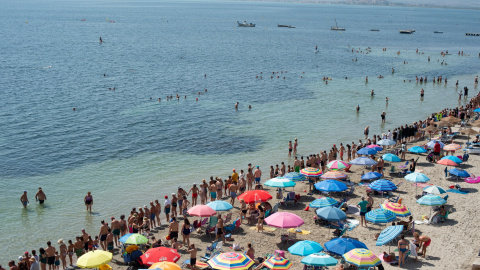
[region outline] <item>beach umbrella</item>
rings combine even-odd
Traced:
[[[378,223],[387,223],[395,220],[396,218],[396,214],[391,211],[385,209],[379,208],[373,210],[366,213],[366,220],[373,223],[377,224]]]
[[[440,141],[434,140],[432,142],[431,140],[428,144],[427,142],[427,147],[430,148],[434,148],[434,147],[437,141],[440,145],[440,146],[442,150],[445,145],[445,144]]]
[[[313,208],[320,208],[330,206],[334,206],[338,204],[338,201],[330,197],[325,197],[314,200],[308,205]]]
[[[334,169],[343,169],[347,167],[348,167],[348,163],[345,162],[340,160],[334,160],[330,162],[327,165],[328,168],[333,170]]]
[[[188,209],[187,213],[191,216],[205,217],[209,217],[213,216],[217,214],[217,212],[209,206],[205,205],[197,205],[193,207],[189,209]]]
[[[322,171],[318,168],[308,167],[301,170],[300,171],[301,174],[308,177],[320,177],[318,176],[322,175]]]
[[[370,144],[372,145],[368,145],[365,147],[370,148],[376,150],[378,153],[378,151],[382,151],[383,149],[384,148],[380,146],[375,144]]]
[[[377,172],[369,172],[361,176],[361,179],[364,180],[375,180],[380,178],[381,176],[382,178],[382,174]]]
[[[459,131],[463,134],[470,135],[475,135],[479,133],[478,131],[471,129],[473,128],[469,128],[467,129],[463,129]]]
[[[349,162],[350,164],[354,165],[369,166],[376,165],[377,163],[377,162],[370,158],[366,157],[358,157]]]
[[[323,250],[323,247],[318,243],[313,241],[307,240],[303,240],[305,241],[300,241],[289,247],[288,250],[290,253],[294,255],[305,256],[319,252]]]
[[[286,212],[277,212],[265,218],[265,223],[270,226],[280,228],[295,228],[300,226],[304,224],[304,221],[298,216],[292,213]]]
[[[388,180],[383,179],[379,179],[369,184],[369,186],[372,190],[383,191],[392,191],[397,189],[398,187],[392,182]]]
[[[394,213],[396,216],[403,217],[411,215],[411,213],[409,209],[405,206],[401,204],[392,202],[388,202],[381,205],[382,208],[390,211]]]
[[[320,176],[323,179],[344,179],[348,177],[349,176],[345,173],[340,171],[330,171]]]
[[[345,213],[340,209],[336,208],[337,207],[327,206],[329,207],[325,207],[317,209],[316,212],[317,216],[325,220],[330,221],[342,221],[347,219],[347,217]]]
[[[264,185],[272,187],[280,188],[293,187],[297,184],[296,183],[286,178],[282,177],[276,177],[278,178],[273,178],[267,181]]]
[[[383,160],[391,162],[400,162],[401,160],[397,155],[389,153],[385,154],[382,157]]]
[[[404,228],[404,226],[402,225],[397,225],[395,226],[390,226],[383,230],[378,237],[376,242],[376,246],[380,246],[384,245],[388,243],[394,239],[400,234],[401,234]]]
[[[379,258],[369,250],[367,249],[355,249],[350,251],[343,255],[343,257],[345,261],[356,266],[364,268],[373,267],[379,265],[381,262]]]
[[[436,124],[438,128],[449,127],[453,127],[454,125],[455,124],[450,122],[444,121],[443,120],[435,123]]]
[[[428,186],[423,189],[423,191],[430,194],[439,195],[447,192],[442,188],[437,186]]]
[[[455,162],[449,159],[442,159],[436,162],[439,164],[441,164],[447,166],[455,166],[459,165]]]
[[[463,147],[459,144],[453,143],[444,146],[443,150],[447,151],[451,151],[453,152],[462,148]]]
[[[132,245],[144,244],[148,242],[148,238],[140,234],[136,233],[130,233],[121,237],[118,241],[119,241],[126,244],[134,244]]]
[[[477,119],[472,125],[471,123],[471,126],[476,127],[480,127],[480,121],[479,123]]]
[[[407,150],[412,153],[426,153],[427,151],[424,147],[416,146],[412,147]]]
[[[460,123],[462,120],[456,117],[452,116],[450,116],[442,118],[442,121],[444,121],[452,123]]]
[[[215,256],[207,262],[209,266],[214,269],[223,270],[235,269],[240,270],[244,269],[245,270],[249,269],[254,263],[254,261],[248,257],[241,253],[231,252],[226,253],[221,253]]]
[[[459,158],[455,156],[451,155],[447,156],[443,156],[445,157],[441,158],[441,160],[446,159],[448,159],[458,164],[462,163],[462,160]]]
[[[454,169],[450,169],[449,172],[449,173],[458,177],[465,178],[470,176],[470,174],[466,171],[455,168]]]
[[[357,151],[357,154],[360,155],[375,155],[378,151],[374,149],[366,147],[364,147]]]
[[[155,248],[151,248],[146,251],[141,257],[140,255],[140,261],[141,261],[143,265],[147,265],[150,266],[154,264],[154,263],[166,261],[169,262],[176,262],[180,259],[180,255],[177,251],[176,249],[164,247],[159,247]]]
[[[348,187],[343,183],[339,181],[333,180],[324,180],[326,181],[319,182],[314,185],[317,190],[327,192],[340,192],[348,189]],[[328,173],[321,176],[327,175]]]
[[[339,262],[335,258],[322,252],[311,254],[302,259],[301,262],[302,263],[306,265],[317,266],[334,266]]]
[[[431,132],[429,133],[434,132],[438,130],[435,126],[431,125],[430,126],[426,126],[428,127],[421,129],[422,131]]]
[[[263,265],[270,269],[275,270],[279,270],[288,269],[292,266],[292,262],[287,259],[284,258],[279,256],[271,256],[270,258],[263,262]]]
[[[79,257],[77,261],[77,266],[81,268],[96,268],[111,261],[114,255],[110,252],[98,250],[94,250],[86,253]]]
[[[446,202],[444,199],[437,195],[430,194],[426,194],[428,195],[425,195],[416,201],[421,205],[434,206],[439,206],[445,204]]]
[[[159,262],[155,263],[147,269],[153,269],[170,270],[182,270],[182,269],[178,264],[171,262],[163,261],[165,262]]]
[[[472,184],[479,183],[480,183],[480,176],[476,177],[472,175],[471,177],[465,178],[465,182],[468,183]]]
[[[324,244],[325,249],[329,252],[333,254],[341,256],[346,253],[354,249],[359,248],[365,248],[366,250],[367,246],[363,243],[359,241],[349,238],[334,238]]]
[[[386,146],[395,145],[396,143],[395,141],[388,139],[383,139],[379,141],[378,140],[377,144],[382,146]]]
[[[303,181],[306,180],[306,176],[303,175],[297,172],[291,172],[286,174],[285,173],[284,178],[285,178],[295,182],[299,181]]]
[[[429,181],[430,181],[430,177],[429,179],[425,174],[416,172],[414,172],[409,174],[404,177],[407,181],[418,183],[425,183]]]
[[[480,112],[480,108],[476,108],[478,109],[474,109],[473,112],[478,112],[476,113]]]
[[[207,204],[205,204],[214,210],[217,211],[227,211],[233,208],[233,206],[229,203],[224,201],[218,200],[216,201],[214,201]]]
[[[265,202],[271,199],[272,199],[272,197],[267,191],[261,190],[251,190],[246,192],[245,192],[238,196],[237,199],[239,200],[243,199],[247,204],[251,203],[260,202]]]

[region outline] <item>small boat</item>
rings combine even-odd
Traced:
[[[289,25],[285,25],[277,24],[278,27],[282,27],[287,28],[289,27]]]
[[[255,24],[251,23],[247,23],[245,20],[244,23],[239,23],[241,22],[237,21],[238,26],[241,27],[255,27]]]
[[[86,21],[86,19],[81,19],[81,21]]]
[[[296,27],[289,25],[288,28],[296,28]]]
[[[443,32],[441,31],[434,31],[434,33],[439,34],[443,34]]]
[[[399,33],[402,34],[411,34],[415,31],[409,30],[399,30]]]
[[[338,31],[344,31],[347,29],[343,28],[339,28],[337,25],[336,18],[335,21],[335,26],[333,27],[332,25],[331,30]]]
[[[369,31],[379,32],[381,30],[377,29],[370,29]]]

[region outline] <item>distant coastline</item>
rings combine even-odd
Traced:
[[[373,6],[400,7],[408,7],[431,8],[460,9],[469,9],[480,10],[480,2],[476,3],[469,1],[463,2],[461,6],[456,3],[446,4],[439,3],[434,5],[434,3],[439,1],[426,1],[431,3],[420,4],[418,3],[408,3],[409,0],[406,0],[406,2],[395,1],[379,0],[318,0],[235,0],[233,1],[256,2],[264,2],[287,3],[295,3],[318,4],[348,5]]]

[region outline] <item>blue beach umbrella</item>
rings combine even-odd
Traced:
[[[445,204],[446,202],[444,199],[437,195],[429,194],[427,194],[416,201],[421,205],[434,206],[439,206]]]
[[[402,233],[404,226],[402,225],[397,225],[395,226],[390,226],[383,230],[380,234],[377,240],[376,245],[376,246],[380,246],[384,245],[388,243],[394,239],[401,233]]]
[[[412,147],[407,150],[412,153],[426,153],[427,151],[424,147],[416,146]]]
[[[382,178],[382,174],[377,172],[370,172],[368,173],[367,173],[361,176],[361,179],[364,180],[375,180],[380,178],[381,176]]]
[[[288,250],[290,253],[294,255],[305,256],[319,252],[323,250],[323,247],[318,243],[313,241],[305,240],[304,241],[300,241],[289,247]]]
[[[383,191],[392,191],[397,189],[397,186],[392,182],[388,180],[383,179],[379,179],[369,184],[369,186],[372,190]]]
[[[377,163],[377,162],[370,158],[366,157],[358,157],[349,162],[350,164],[355,165],[369,166],[376,165]]]
[[[324,244],[325,249],[331,253],[341,256],[346,253],[354,249],[359,248],[363,248],[367,249],[367,246],[363,243],[359,241],[349,238],[334,238]]]
[[[346,214],[340,209],[336,208],[337,207],[327,206],[329,207],[325,207],[317,209],[316,212],[317,216],[323,219],[328,221],[332,221],[336,222],[346,220],[347,218]]]
[[[224,201],[218,200],[217,201],[211,202],[207,204],[205,204],[213,209],[213,210],[218,211],[227,211],[233,208],[233,206],[229,203]]]
[[[386,146],[395,145],[396,143],[395,141],[388,139],[383,139],[377,142],[378,145]]]
[[[416,172],[414,172],[409,174],[404,177],[407,181],[418,183],[425,183],[429,181],[430,181],[430,177],[429,179],[425,174]]]
[[[468,177],[471,175],[466,171],[455,168],[454,169],[450,169],[449,172],[451,174],[459,177],[466,178],[464,177]]]
[[[440,141],[434,140],[430,141],[428,144],[427,142],[427,147],[430,148],[434,148],[434,147],[437,141],[440,145],[440,146],[442,150],[445,145],[445,144]]]
[[[334,266],[339,262],[335,258],[322,252],[318,252],[320,253],[309,254],[311,255],[304,257],[300,262],[306,265],[317,266]]]
[[[278,178],[273,178],[267,181],[264,185],[272,187],[280,188],[293,187],[297,184],[296,183],[286,178],[282,177],[276,177]]]
[[[378,208],[371,211],[366,214],[366,220],[373,223],[377,224],[378,223],[387,223],[392,221],[396,219],[396,214],[391,211],[385,209],[379,208]]]
[[[301,174],[297,172],[291,172],[286,174],[285,173],[284,178],[285,178],[295,182],[299,181],[303,181],[307,179],[306,176]]]
[[[478,109],[474,109],[473,112],[475,112],[479,113],[480,112],[480,108],[476,108]]]
[[[391,162],[399,162],[402,160],[397,156],[393,154],[389,153],[387,154],[385,154],[382,156],[383,160]]]
[[[319,182],[314,185],[316,189],[321,191],[328,192],[340,192],[348,189],[348,187],[343,183],[339,181],[335,180],[324,180],[326,181]]]
[[[334,206],[338,204],[338,201],[330,197],[322,197],[324,198],[317,199],[313,201],[309,204],[310,207],[315,208],[321,208],[330,206]]]
[[[357,154],[362,155],[375,155],[378,151],[372,148],[365,147],[357,151]]]
[[[453,161],[458,164],[462,163],[462,160],[459,158],[455,156],[449,155],[450,156],[446,156],[440,159],[444,160],[442,159],[448,159]]]

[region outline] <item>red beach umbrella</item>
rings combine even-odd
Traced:
[[[267,192],[263,190],[252,190],[243,193],[239,196],[236,198],[239,200],[243,199],[247,204],[258,202],[265,202],[273,198],[272,197],[268,192]]]
[[[176,251],[178,250],[170,248],[164,247],[159,247],[157,248],[152,248],[146,251],[140,258],[141,261],[143,265],[147,265],[150,266],[154,264],[154,263],[166,261],[169,262],[177,262],[180,258],[180,254]]]

